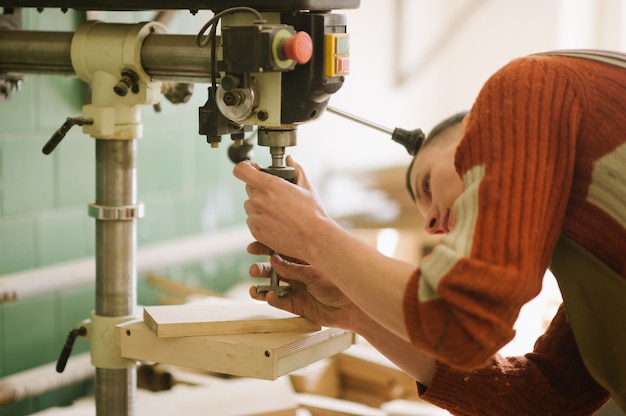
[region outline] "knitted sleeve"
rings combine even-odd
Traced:
[[[540,292],[542,279],[562,225],[572,181],[576,147],[576,134],[582,111],[581,97],[577,97],[577,77],[550,57],[527,57],[512,62],[499,71],[484,85],[466,121],[465,133],[456,155],[457,170],[464,180],[464,191],[455,204],[457,221],[453,229],[421,264],[407,286],[404,302],[405,321],[412,342],[442,362],[457,368],[469,370],[484,366],[514,335],[513,326],[521,307]]]
[[[421,398],[448,410],[455,415],[483,415],[487,414],[516,416],[537,415],[569,415],[576,416],[591,415],[609,399],[609,393],[596,383],[586,370],[579,355],[571,329],[566,320],[562,305],[545,334],[537,340],[534,351],[522,357],[513,357],[505,358],[497,354],[487,367],[470,372],[456,370],[440,363],[428,389],[421,389]]]

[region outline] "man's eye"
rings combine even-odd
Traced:
[[[424,194],[426,196],[430,198],[431,196],[430,179],[430,175],[426,175],[423,180],[422,183],[422,191]]]

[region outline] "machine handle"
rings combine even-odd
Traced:
[[[392,134],[392,140],[404,146],[408,153],[412,156],[416,155],[422,146],[425,139],[425,135],[422,130],[418,128],[413,130],[407,130],[400,128],[395,128]]]
[[[72,329],[69,334],[64,346],[63,347],[56,366],[56,371],[61,374],[65,368],[73,347],[73,345],[77,336],[85,336],[87,333],[87,329],[82,326],[77,328]]]
[[[390,129],[357,116],[334,107],[328,106],[327,109],[330,112],[363,125],[390,135],[392,140],[404,146],[408,153],[413,156],[419,151],[425,139],[425,135],[421,129],[408,130],[400,128]]]
[[[68,117],[61,127],[56,131],[44,146],[42,150],[43,154],[49,155],[58,145],[66,135],[71,128],[75,125],[90,125],[94,123],[93,119],[86,119],[82,117]]]

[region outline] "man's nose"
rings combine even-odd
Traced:
[[[443,234],[444,232],[442,221],[439,214],[437,210],[433,210],[425,219],[425,225],[424,223],[425,231],[429,234]]]

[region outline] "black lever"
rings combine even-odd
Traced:
[[[409,154],[412,156],[418,152],[424,141],[425,135],[421,129],[409,130],[402,129],[400,128],[390,129],[336,108],[328,106],[327,111],[364,125],[390,135],[392,140],[404,146]]]
[[[56,369],[57,373],[62,373],[65,368],[73,347],[73,345],[77,336],[84,336],[88,333],[86,327],[81,326],[73,329],[70,331],[67,339],[57,362]]]
[[[94,121],[91,119],[86,119],[82,117],[68,117],[61,127],[56,131],[44,146],[42,150],[44,154],[48,155],[55,149],[71,128],[75,125],[92,125]]]

